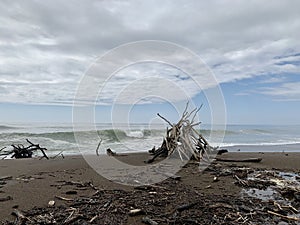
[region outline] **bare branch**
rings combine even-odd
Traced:
[[[101,143],[102,143],[102,139],[100,137],[100,140],[96,149],[96,155],[99,156],[99,151],[98,153]]]
[[[165,121],[172,127],[173,127],[173,124],[170,123],[172,122],[170,122],[165,118],[158,113],[157,114],[158,116]]]

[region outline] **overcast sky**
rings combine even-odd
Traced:
[[[215,76],[223,92],[227,109],[228,123],[273,124],[300,124],[300,75],[300,1],[295,0],[269,1],[170,1],[96,1],[90,0],[80,1],[34,0],[22,1],[1,0],[0,6],[0,122],[29,121],[71,121],[71,107],[78,85],[88,68],[102,55],[114,48],[129,42],[145,40],[159,40],[171,42],[185,47],[198,54]],[[201,89],[196,89],[180,70],[169,66],[153,63],[134,65],[118,72],[110,81],[98,102],[105,111],[114,100],[115,93],[143,76],[155,77],[160,76],[183,87],[198,104],[202,101]],[[155,110],[159,112],[159,107],[154,100],[140,101],[141,104],[154,104]],[[147,88],[151,90],[156,83],[149,82]],[[127,104],[126,98],[120,99],[120,104]],[[139,105],[138,111],[143,113],[143,107]],[[171,101],[177,101],[175,96]]]

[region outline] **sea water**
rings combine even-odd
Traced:
[[[146,124],[120,124],[116,125],[108,124],[96,124],[95,130],[88,130],[83,127],[78,133],[82,139],[85,147],[79,149],[77,143],[73,130],[72,124],[48,124],[44,123],[24,124],[19,123],[17,124],[0,124],[0,149],[6,146],[6,150],[11,150],[11,144],[21,144],[26,145],[26,138],[39,145],[48,149],[48,155],[54,155],[62,151],[65,154],[95,153],[99,140],[103,139],[99,151],[104,153],[107,148],[111,148],[114,152],[141,152],[149,150],[154,146],[158,147],[161,144],[166,131],[166,126],[159,124],[150,126]],[[230,151],[239,151],[244,152],[259,151],[264,152],[268,151],[281,152],[300,151],[300,125],[275,126],[269,125],[227,125],[225,130],[221,129],[217,129],[211,130],[209,125],[202,125],[198,129],[209,141],[212,146],[219,146]],[[219,142],[214,141],[212,134],[224,135],[223,141]],[[94,139],[95,135],[89,135],[93,132],[98,134],[98,138]]]

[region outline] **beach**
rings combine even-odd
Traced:
[[[180,1],[81,1],[29,0],[25,1],[0,1],[0,225],[68,225],[86,225],[90,224],[111,225],[266,225],[300,225],[300,31],[300,1]]]
[[[222,162],[216,161],[203,171],[199,171],[197,164],[189,161],[177,174],[179,179],[172,177],[159,183],[140,188],[132,186],[126,186],[110,181],[96,173],[81,156],[58,157],[50,160],[40,159],[0,160],[0,177],[1,181],[0,190],[0,214],[1,222],[14,221],[16,217],[10,214],[16,209],[22,212],[26,216],[34,218],[34,214],[45,214],[57,216],[56,220],[58,224],[67,219],[70,214],[69,208],[78,208],[78,218],[68,224],[81,224],[77,221],[91,222],[87,224],[146,224],[145,217],[159,224],[167,224],[172,222],[176,224],[210,224],[209,221],[222,224],[252,224],[277,224],[282,220],[292,224],[299,224],[300,221],[282,218],[268,213],[268,211],[276,212],[270,200],[266,201],[250,196],[245,196],[244,188],[236,177],[243,179],[245,178],[239,174],[246,169],[252,173],[270,171],[285,172],[295,174],[299,180],[300,168],[300,153],[270,153],[255,152],[249,153],[235,152],[237,153],[227,153],[217,157],[231,159],[262,158],[261,162],[256,163],[246,162]],[[147,153],[133,153],[121,157],[116,155],[117,159],[132,165],[144,165],[144,161],[150,157]],[[288,203],[300,211],[299,199],[293,199]],[[134,209],[139,209],[142,211],[133,215],[129,212]],[[97,203],[82,203],[83,199],[89,199]],[[299,218],[299,212],[289,216]],[[50,201],[55,201],[54,207],[48,205]],[[258,210],[258,206],[265,207]],[[105,204],[111,205],[105,208]],[[116,200],[115,196],[119,196]]]

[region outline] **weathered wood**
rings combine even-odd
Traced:
[[[158,223],[148,217],[143,217],[142,220],[143,223],[150,225],[158,225]]]
[[[40,144],[34,144],[30,141],[27,139],[25,140],[32,146],[29,146],[25,149],[27,149],[31,148],[31,152],[35,150],[40,150],[42,152],[43,156],[44,157],[49,160],[48,156],[46,155],[45,150],[47,150],[46,148],[42,148],[38,145]]]
[[[113,152],[109,147],[106,151],[108,156],[115,156],[118,154],[115,152]]]
[[[96,215],[88,221],[90,222],[88,223],[93,223],[98,217],[98,215]]]
[[[197,204],[197,202],[192,202],[194,203],[191,203],[183,205],[177,207],[176,210],[180,212],[186,210],[190,209],[191,208]]]
[[[96,151],[96,155],[99,156],[99,149],[101,145],[102,141],[102,140],[101,138],[97,146]]]
[[[63,154],[63,151],[60,151],[59,153],[52,157],[50,158],[53,159],[54,159],[60,155],[62,155],[62,158],[63,156],[62,152]]]
[[[129,211],[129,215],[132,216],[140,215],[146,213],[141,209],[133,209]]]
[[[56,196],[54,197],[60,200],[67,201],[74,201],[74,199],[62,197],[63,196]]]
[[[10,180],[14,177],[10,176],[2,176],[4,177],[0,177],[0,181]]]
[[[180,119],[176,124],[172,124],[169,120],[157,113],[157,115],[172,127],[167,129],[166,135],[160,147],[156,149],[154,148],[148,152],[154,156],[145,162],[147,163],[151,163],[159,156],[163,157],[167,157],[171,155],[176,151],[183,162],[184,160],[183,156],[187,160],[193,159],[199,161],[205,156],[209,161],[208,153],[216,149],[211,147],[208,142],[194,127],[200,124],[200,122],[194,122],[196,116],[200,109],[201,109],[202,105],[198,108],[193,109],[191,112],[188,112],[188,102],[184,111]]]
[[[262,158],[245,158],[241,159],[229,158],[216,158],[216,161],[229,162],[253,162],[257,163],[262,161]]]
[[[245,186],[247,187],[248,185],[248,183],[240,178],[236,175],[234,175],[234,178],[238,180],[236,181],[238,181],[240,185]]]
[[[21,223],[19,224],[24,224],[21,222],[28,220],[28,219],[23,213],[16,209],[14,209],[14,210],[11,214],[16,217],[17,217],[17,221]]]
[[[300,218],[296,217],[283,215],[272,211],[267,210],[269,211],[266,211],[270,214],[280,217],[287,220],[298,221],[300,221]]]
[[[1,156],[5,155],[6,156],[11,155],[11,158],[17,158],[15,159],[22,158],[31,158],[33,154],[34,151],[40,150],[42,153],[44,158],[49,159],[49,158],[45,152],[48,149],[44,148],[42,148],[38,145],[40,144],[34,144],[30,141],[27,138],[26,140],[29,144],[29,146],[25,147],[21,144],[16,145],[14,144],[10,145],[13,147],[13,150],[5,152],[6,153],[1,153]],[[6,158],[5,156],[3,159]]]
[[[2,197],[0,198],[0,202],[3,202],[12,200],[14,199],[10,196],[6,196],[8,197]]]

